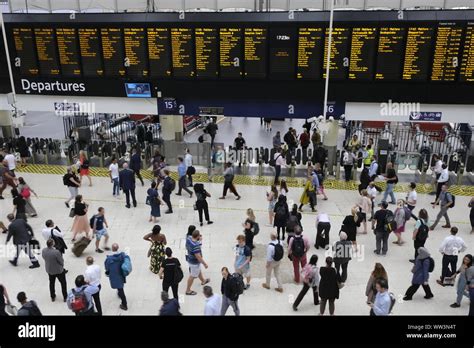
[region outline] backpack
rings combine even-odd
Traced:
[[[418,227],[418,232],[416,236],[416,239],[421,242],[423,242],[428,238],[429,230],[428,226],[426,224],[425,225],[421,219],[420,218],[420,222],[421,224],[419,228]]]
[[[74,289],[72,289],[72,296],[73,296],[70,303],[72,310],[75,313],[81,313],[87,311],[89,307],[89,303],[85,294],[85,287],[84,287],[80,289],[82,290],[77,291]]]
[[[130,258],[128,255],[126,255],[122,263],[121,268],[123,276],[126,277],[132,272],[132,266]]]
[[[292,249],[292,255],[295,257],[302,257],[304,254],[305,247],[303,237],[294,237],[292,240],[292,246],[291,251]]]
[[[168,180],[169,184],[169,188],[170,192],[174,191],[176,187],[176,181],[170,177],[169,178]]]
[[[258,234],[260,230],[259,225],[258,223],[254,222],[253,221],[252,231],[254,236]]]
[[[174,270],[174,284],[179,284],[177,283],[181,282],[184,277],[184,274],[181,268],[177,263],[176,266]]]
[[[286,210],[284,204],[279,204],[277,208],[275,213],[277,214],[274,214],[280,218],[284,218],[286,215]]]
[[[452,202],[452,203],[450,207],[448,208],[453,208],[455,205],[455,195],[454,195],[450,193],[447,193],[451,196]]]
[[[233,273],[231,277],[232,286],[234,295],[239,295],[243,294],[245,287],[244,281],[242,275],[238,273]]]
[[[282,156],[281,152],[278,157],[277,155],[276,159],[275,157],[271,159],[270,158],[269,164],[270,166],[275,167],[276,165],[276,160],[281,157],[282,157]]]
[[[202,135],[201,134],[198,138],[198,142],[201,143],[205,142],[204,141],[204,136]]]
[[[428,268],[429,273],[433,272],[435,267],[435,262],[433,258],[431,257],[427,258],[429,259],[429,270]]]
[[[30,198],[31,194],[31,193],[28,187],[25,186],[21,191],[20,194],[24,199],[26,199]]]
[[[390,304],[389,310],[389,314],[392,312],[393,308],[396,303],[396,297],[394,293],[392,292],[390,292],[389,295],[391,303]]]
[[[405,221],[406,221],[410,220],[411,216],[411,210],[406,206],[404,206],[404,211],[405,215],[404,217]]]
[[[295,227],[298,225],[298,217],[295,215],[290,215],[290,216],[287,222],[286,229],[288,231],[289,231],[293,232]]]
[[[388,210],[386,210],[386,214],[384,224],[384,231],[388,233],[390,233],[396,230],[397,228],[397,224],[394,218],[394,215],[392,211]]]
[[[90,219],[89,224],[91,229],[95,229],[94,228],[95,223],[96,215],[93,215]]]
[[[28,310],[29,316],[42,316],[42,314],[35,301],[30,301],[27,303],[31,303],[33,305],[30,307],[24,307],[22,308]]]
[[[283,246],[281,245],[279,239],[277,244],[270,243],[270,245],[273,245],[275,250],[274,252],[273,259],[275,261],[279,261],[283,258],[284,254]]]
[[[63,183],[65,186],[69,186],[71,184],[69,175],[67,174],[66,173],[63,177]]]

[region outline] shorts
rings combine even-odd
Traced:
[[[361,222],[366,222],[367,220],[367,214],[362,212],[360,212],[361,220]]]
[[[190,264],[189,262],[189,272],[191,277],[194,278],[198,278],[201,271],[200,263],[196,264]]]
[[[244,277],[249,277],[251,276],[250,271],[250,265],[248,264],[242,269],[238,269],[236,268],[235,272],[242,275]]]
[[[108,233],[106,229],[104,228],[105,229],[97,230],[96,231],[96,239],[99,240],[104,236],[108,236]]]
[[[269,202],[268,210],[269,212],[273,212],[275,207],[276,202],[272,201],[273,202]]]

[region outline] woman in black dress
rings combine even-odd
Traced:
[[[16,188],[11,189],[11,194],[13,198],[13,204],[14,206],[13,215],[15,215],[15,219],[22,219],[26,221],[27,220],[26,213],[26,203],[25,199],[21,196]]]
[[[204,185],[200,183],[196,183],[194,186],[194,190],[196,198],[196,208],[198,211],[200,226],[203,226],[203,213],[206,220],[208,224],[212,224],[213,223],[210,219],[209,215],[209,211],[208,204],[206,200],[207,197],[211,197],[211,195],[205,190]]]
[[[329,302],[329,311],[330,315],[334,315],[335,307],[335,300],[339,298],[339,284],[340,280],[338,275],[334,267],[332,267],[333,260],[332,257],[326,257],[326,266],[320,268],[320,272],[319,295],[321,299],[320,306],[320,315],[324,315],[325,310],[327,302]]]
[[[288,205],[286,201],[286,196],[280,195],[276,204],[275,205],[274,210],[275,214],[274,219],[274,225],[277,229],[278,240],[284,240],[285,238],[285,231],[286,227],[289,217],[289,210]],[[280,233],[282,233],[281,239],[280,238]]]
[[[360,222],[361,224],[362,218],[361,214],[358,210],[358,207],[353,207],[351,210],[351,215],[347,215],[344,219],[342,224],[341,231],[345,232],[347,235],[347,240],[352,242],[352,243],[356,248],[357,246],[356,238],[357,234],[357,228],[360,227]]]

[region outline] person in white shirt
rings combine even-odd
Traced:
[[[64,239],[65,235],[57,226],[55,228],[55,225],[53,221],[51,220],[47,220],[45,224],[46,226],[42,231],[42,235],[43,237],[46,241],[50,239],[52,234],[57,237],[62,238]]]
[[[416,221],[416,217],[417,216],[413,215],[413,210],[415,209],[417,202],[416,182],[411,182],[409,186],[410,190],[407,194],[406,199],[406,204],[409,209],[412,213],[411,217],[415,219]]]
[[[109,176],[111,180],[111,183],[113,183],[113,196],[118,198],[120,195],[119,174],[119,168],[116,157],[112,157],[112,162],[109,167]]]
[[[206,298],[206,301],[204,311],[204,315],[207,316],[217,316],[221,315],[222,300],[221,296],[217,294],[213,294],[212,288],[209,286],[204,286],[203,289],[203,293]]]
[[[433,154],[433,160],[435,163],[433,167],[431,167],[432,173],[433,171],[434,177],[433,184],[436,191],[437,181],[439,179],[442,169],[442,165],[443,163],[439,156],[435,154],[434,156]],[[433,193],[435,192],[434,190]]]
[[[280,293],[283,292],[282,284],[280,276],[280,271],[279,266],[280,268],[281,259],[277,261],[274,259],[275,253],[276,245],[280,243],[275,233],[271,233],[270,237],[272,241],[267,245],[266,268],[266,282],[262,284],[262,287],[266,289],[270,289],[271,274],[273,269],[278,286],[275,290]]]
[[[99,291],[93,295],[94,303],[97,310],[97,315],[102,316],[102,311],[100,299],[101,281],[101,271],[100,266],[94,264],[94,259],[90,255],[86,260],[87,267],[84,273],[85,280],[88,284],[93,286],[98,287]]]
[[[286,167],[286,159],[284,154],[281,149],[282,148],[279,148],[274,155],[275,168],[275,172],[274,185],[278,185],[279,183],[279,179],[281,172],[282,167]]]
[[[196,174],[195,173],[195,169],[193,166],[193,157],[190,153],[190,151],[188,147],[186,150],[186,153],[184,157],[184,162],[186,166],[186,172],[188,179],[188,187],[192,187],[193,186],[193,182],[192,175]]]
[[[438,199],[441,192],[441,189],[444,184],[448,184],[449,178],[449,172],[446,164],[443,163],[441,168],[440,174],[437,178],[437,182],[436,195],[435,201]]]
[[[14,155],[12,153],[8,152],[7,153],[4,158],[5,162],[6,160],[8,164],[8,168],[14,175],[14,171],[16,168],[16,159]]]
[[[370,220],[372,220],[374,213],[375,198],[376,198],[378,192],[377,187],[376,187],[374,182],[372,180],[369,184],[369,185],[366,190],[367,190],[368,197],[369,197],[372,203],[371,208],[371,216]]]
[[[446,277],[450,277],[457,272],[457,265],[458,257],[459,253],[463,252],[468,248],[462,238],[455,235],[458,233],[458,227],[452,226],[450,231],[451,235],[445,238],[442,243],[439,249],[440,253],[443,255],[442,264],[442,271],[440,279],[436,280],[438,284],[444,286],[444,281]]]

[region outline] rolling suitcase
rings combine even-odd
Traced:
[[[91,240],[86,237],[82,237],[81,239],[75,242],[72,248],[72,250],[73,254],[77,257],[81,256],[84,251],[89,244],[90,244]]]

